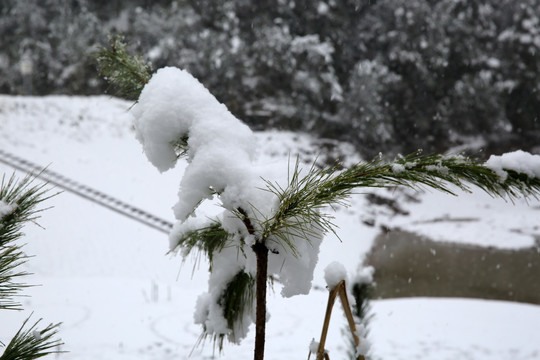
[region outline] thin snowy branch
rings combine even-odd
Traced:
[[[280,207],[273,216],[263,221],[261,225],[265,239],[272,237],[280,239],[294,251],[294,245],[291,239],[291,234],[308,234],[313,231],[314,226],[320,227],[324,233],[335,232],[335,225],[332,221],[332,216],[323,210],[338,205],[346,205],[350,196],[363,187],[386,187],[405,186],[413,188],[423,186],[456,195],[450,184],[470,192],[470,185],[476,186],[493,196],[512,199],[523,197],[538,197],[540,193],[540,178],[510,169],[503,169],[506,175],[503,179],[500,174],[479,161],[459,155],[450,156],[436,155],[423,155],[416,153],[387,162],[379,159],[369,162],[362,162],[340,172],[336,165],[321,170],[312,166],[304,177],[297,163],[289,180],[288,186],[284,188],[267,180],[267,190],[275,194],[280,199]]]

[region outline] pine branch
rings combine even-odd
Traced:
[[[359,163],[339,173],[337,165],[323,169],[318,169],[313,166],[309,169],[306,175],[302,176],[298,161],[289,179],[287,187],[283,188],[278,184],[267,181],[267,190],[275,194],[280,202],[280,207],[272,217],[263,220],[260,225],[263,230],[263,239],[275,238],[281,241],[294,251],[294,243],[291,236],[313,232],[314,227],[320,228],[324,233],[331,232],[335,233],[335,226],[332,221],[333,217],[322,210],[328,207],[333,208],[337,205],[347,205],[349,197],[359,188],[368,187],[386,187],[405,186],[413,188],[428,187],[454,195],[454,191],[450,185],[454,185],[466,191],[470,191],[470,186],[474,185],[493,196],[512,199],[523,197],[538,197],[540,193],[540,179],[507,169],[508,176],[504,179],[477,160],[461,156],[423,155],[417,153],[388,162],[377,160]]]
[[[188,256],[194,249],[196,249],[202,252],[208,257],[210,265],[210,271],[212,270],[213,254],[222,250],[230,239],[230,234],[226,231],[223,228],[219,222],[215,221],[210,226],[187,232],[179,239],[175,248],[179,248],[182,247],[184,256]]]
[[[29,273],[22,271],[17,272],[15,269],[27,261],[27,256],[16,245],[0,250],[0,310],[21,310],[22,308],[20,303],[13,300],[19,293],[23,289],[30,286],[15,281],[15,279],[29,275]]]
[[[330,216],[319,216],[320,210],[328,205],[333,206],[345,203],[338,195],[331,201],[324,201],[324,195],[320,192],[322,184],[328,181],[337,170],[337,166],[326,169],[317,169],[314,164],[309,170],[307,175],[303,178],[299,166],[299,159],[297,159],[293,172],[289,175],[288,186],[284,189],[279,184],[266,181],[267,190],[276,194],[279,200],[280,207],[273,217],[263,220],[260,225],[262,232],[262,242],[272,237],[281,240],[296,256],[296,250],[293,239],[298,236],[308,239],[320,229],[332,231],[335,227]]]
[[[235,338],[235,329],[243,326],[241,322],[244,314],[253,311],[253,304],[255,289],[255,279],[249,274],[243,271],[239,271],[231,280],[227,285],[218,301],[219,306],[222,308],[224,317],[227,322],[227,327],[230,331],[229,336],[230,340]],[[208,330],[203,326],[203,333],[199,341],[211,336],[215,347],[217,345],[220,352],[222,351],[226,334],[212,334],[205,332]]]
[[[532,177],[507,169],[508,176],[504,179],[477,159],[456,155],[451,156],[435,155],[424,156],[419,154],[413,154],[406,157],[401,157],[387,164],[381,161],[370,162],[367,166],[357,165],[346,171],[344,175],[346,179],[350,178],[350,184],[359,186],[388,187],[400,185],[416,188],[421,185],[451,194],[456,195],[449,184],[454,185],[463,190],[470,192],[472,184],[494,197],[508,198],[511,200],[523,197],[527,198],[531,197],[536,198],[540,195],[540,179]]]
[[[21,231],[23,224],[29,221],[35,221],[39,217],[36,215],[44,209],[37,210],[36,207],[43,201],[55,195],[45,196],[44,184],[32,186],[32,183],[35,178],[28,176],[18,182],[13,175],[8,179],[3,175],[0,187],[0,202],[7,204],[13,209],[8,213],[0,216],[0,309],[20,309],[20,304],[14,300],[21,290],[29,286],[22,283],[17,282],[16,279],[28,275],[28,273],[15,270],[27,261],[28,257],[21,251],[21,247],[14,242],[23,235]]]
[[[231,334],[234,339],[235,335],[235,324],[242,321],[242,318],[245,313],[252,311],[253,307],[255,280],[250,274],[240,271],[235,276],[228,284],[219,301],[219,305],[222,307],[224,316],[227,321],[228,328],[231,329]],[[219,346],[220,350],[223,348],[223,338],[221,338]]]
[[[235,339],[235,328],[242,325],[238,325],[245,313],[252,310],[254,297],[255,279],[249,274],[243,271],[239,271],[229,282],[223,292],[218,302],[219,306],[223,309],[223,315],[227,322],[227,326],[231,332],[229,336]],[[227,244],[232,236],[222,228],[222,226],[218,221],[214,221],[211,225],[188,232],[178,241],[177,248],[182,246],[184,253],[184,257],[188,255],[195,249],[205,253],[209,260],[210,264],[210,272],[212,271],[213,255],[220,252]],[[225,334],[214,334],[213,337],[214,344],[217,344],[220,351],[223,349]],[[203,338],[209,336],[204,328]]]
[[[61,351],[55,349],[64,344],[60,340],[56,340],[53,338],[57,335],[59,324],[51,324],[42,330],[37,330],[37,325],[40,323],[41,319],[28,328],[26,330],[25,328],[30,318],[28,317],[5,349],[3,354],[0,358],[0,360],[30,360],[35,359],[54,353],[61,353]]]
[[[96,56],[98,72],[114,87],[117,89],[116,95],[125,96],[132,99],[137,99],[145,84],[147,84],[151,76],[151,67],[143,61],[141,57],[129,54],[126,50],[126,46],[121,36],[114,36],[109,39],[110,43],[110,49],[101,47]]]
[[[4,174],[0,186],[0,201],[15,206],[14,211],[0,218],[0,248],[6,247],[22,236],[21,230],[23,225],[27,222],[33,222],[38,218],[37,214],[45,209],[36,210],[37,205],[55,195],[45,196],[46,190],[44,190],[46,184],[31,186],[35,178],[31,176],[27,176],[22,180],[18,182],[13,174],[8,180]]]

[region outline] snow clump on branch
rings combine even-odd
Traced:
[[[174,208],[176,219],[185,220],[200,202],[207,198],[211,198],[213,190],[227,197],[227,191],[238,192],[238,188],[244,188],[253,178],[251,169],[255,151],[255,139],[251,130],[232,115],[225,106],[221,103],[196,79],[186,71],[171,67],[159,69],[141,92],[138,103],[134,109],[136,135],[150,161],[161,173],[174,167],[178,158],[177,149],[184,141],[190,165],[183,176],[179,196],[179,201]]]
[[[285,187],[288,180],[288,169],[280,164],[260,164],[256,162],[257,148],[254,133],[239,120],[196,79],[186,71],[168,66],[157,71],[142,91],[133,111],[136,137],[140,142],[149,161],[161,172],[172,169],[180,156],[186,156],[188,164],[181,181],[177,204],[173,208],[177,221],[170,235],[170,246],[174,251],[188,236],[209,230],[226,232],[226,246],[209,249],[212,268],[208,284],[208,292],[199,297],[196,308],[195,321],[203,326],[205,333],[223,337],[227,335],[230,341],[237,343],[247,334],[247,329],[253,321],[252,311],[253,307],[248,304],[232,326],[225,317],[223,296],[238,274],[245,273],[254,279],[256,275],[256,258],[251,248],[260,232],[260,224],[274,215],[281,203],[273,192],[262,190],[268,186],[264,179]],[[271,251],[269,255],[268,274],[283,284],[282,295],[286,297],[309,293],[322,237],[321,229],[314,227],[308,238],[291,235],[296,252],[292,251],[275,239],[268,237],[266,244]],[[219,216],[202,214],[197,209],[202,202],[216,197],[224,209]],[[251,230],[241,218],[244,214],[251,220]],[[183,254],[189,253],[184,247]]]
[[[494,171],[500,177],[503,182],[508,177],[506,170],[511,170],[516,172],[525,174],[531,178],[540,178],[540,156],[531,154],[521,150],[516,151],[499,155],[501,156],[492,155],[485,164],[485,166]]]

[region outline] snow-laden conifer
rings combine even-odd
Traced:
[[[302,167],[300,160],[289,164],[260,164],[257,159],[257,145],[250,130],[193,77],[187,71],[174,68],[164,68],[155,73],[143,89],[133,110],[136,133],[150,162],[163,172],[175,166],[178,157],[185,157],[188,164],[182,179],[174,211],[178,221],[170,235],[171,250],[187,255],[195,249],[206,255],[210,261],[208,292],[200,296],[196,304],[195,321],[203,326],[204,336],[212,336],[221,348],[225,337],[237,344],[246,336],[250,324],[255,321],[255,359],[263,359],[266,316],[266,286],[270,278],[282,284],[281,294],[286,297],[309,293],[320,246],[326,232],[336,232],[332,211],[339,205],[347,206],[349,198],[361,188],[406,186],[414,188],[428,187],[454,195],[454,186],[469,191],[473,185],[494,196],[505,198],[536,197],[540,194],[539,157],[528,154],[514,155],[519,159],[527,157],[526,166],[509,166],[505,155],[502,162],[492,159],[487,165],[476,159],[458,155],[425,155],[420,152],[390,160],[376,159],[344,168],[339,164],[321,168],[314,166]],[[218,215],[208,215],[200,211],[199,205],[209,199],[217,200],[224,210]]]

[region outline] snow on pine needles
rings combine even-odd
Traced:
[[[253,321],[253,280],[256,276],[256,258],[251,248],[257,240],[253,233],[262,231],[260,225],[272,217],[279,206],[279,200],[272,191],[263,190],[266,186],[265,179],[285,187],[289,169],[281,165],[257,163],[257,145],[255,135],[246,125],[236,118],[197,80],[187,72],[176,68],[169,67],[158,70],[141,92],[139,100],[133,110],[136,133],[150,162],[161,172],[173,168],[179,156],[185,156],[188,163],[181,181],[174,213],[178,221],[170,235],[171,250],[187,245],[201,247],[211,259],[211,269],[208,292],[198,297],[195,321],[203,326],[205,333],[218,337],[228,336],[229,340],[237,343],[246,336],[249,326]],[[297,237],[293,252],[278,241],[267,240],[272,249],[268,265],[268,273],[283,284],[282,294],[288,297],[309,292],[322,236],[320,229],[313,228],[307,239]],[[228,309],[224,297],[238,281],[249,288],[233,291],[247,294],[239,297],[244,307]],[[203,201],[217,199],[224,210],[219,214],[206,214],[196,210]],[[251,232],[247,228],[243,216],[253,220]]]

